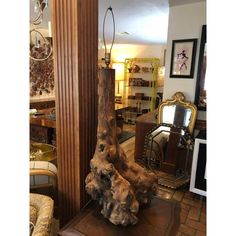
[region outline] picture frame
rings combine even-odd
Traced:
[[[170,66],[170,78],[193,78],[194,74],[195,61],[197,44],[198,39],[194,38],[192,39],[187,39],[173,40],[172,43],[171,63]]]
[[[192,163],[191,175],[190,184],[190,192],[193,192],[199,194],[203,196],[206,196],[206,185],[207,177],[206,164],[207,162],[206,157],[207,141],[204,139],[200,139],[196,138],[195,140],[193,156]]]
[[[195,94],[195,105],[197,106],[198,110],[205,111],[206,111],[207,107],[207,91],[205,86],[206,82],[206,78],[207,60],[207,25],[202,25],[201,38],[199,52],[198,65],[197,78]]]

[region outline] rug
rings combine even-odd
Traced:
[[[122,133],[118,135],[118,140],[119,144],[120,144],[129,139],[133,137],[135,134],[134,132],[124,131]]]

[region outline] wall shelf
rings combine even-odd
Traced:
[[[136,117],[147,112],[148,111],[153,111],[155,108],[155,103],[157,91],[157,86],[158,70],[160,59],[158,58],[125,58],[125,63],[124,80],[125,78],[124,87],[124,103],[128,106],[134,109],[132,113],[132,118],[128,116],[131,115],[130,111],[126,113],[125,121],[131,120],[135,122]],[[135,110],[136,107],[137,113]]]

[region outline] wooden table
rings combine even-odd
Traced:
[[[122,236],[172,236],[176,235],[179,227],[180,221],[180,206],[178,202],[170,200],[166,200],[159,198],[154,198],[151,203],[151,205],[146,207],[140,208],[138,215],[139,220],[137,224],[133,226],[116,226],[109,222],[108,219],[105,219],[100,212],[100,208],[97,203],[93,201],[89,204],[64,227],[58,232],[59,236]]]
[[[129,107],[123,104],[121,104],[115,103],[115,109],[116,113],[118,111],[123,111]]]
[[[47,117],[54,108],[50,108],[48,109],[44,109],[38,110],[38,113],[42,113],[44,115],[31,115],[30,118],[30,124],[37,125],[45,127],[54,128],[56,128],[56,122],[55,120],[51,120]]]
[[[48,143],[51,144],[56,145],[55,137],[52,136],[56,136],[56,122],[55,120],[51,120],[47,117],[54,108],[49,108],[47,109],[42,109],[38,110],[38,113],[42,113],[45,115],[36,115],[38,116],[31,115],[30,118],[30,136],[31,140],[38,142]],[[115,104],[115,111],[117,123],[117,126],[121,129],[121,133],[123,130],[123,112],[129,107],[123,104]]]
[[[56,139],[55,141],[56,135],[56,122],[55,120],[51,120],[47,117],[54,108],[48,108],[50,109],[46,109],[38,110],[38,113],[42,113],[45,115],[36,115],[38,116],[32,115],[30,117],[30,139],[33,141],[51,144],[56,145]]]

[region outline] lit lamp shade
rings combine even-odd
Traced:
[[[165,71],[165,66],[162,66],[158,67],[158,77],[157,82],[158,86],[164,86]]]
[[[124,63],[122,62],[115,62],[113,63],[112,64],[112,68],[115,69],[115,73],[116,87],[115,92],[116,90],[116,96],[121,96],[122,98],[123,91],[123,87],[122,85],[124,81]]]
[[[115,69],[115,80],[120,80],[118,81],[124,80],[124,63],[122,62],[114,62],[116,63],[112,63],[112,68]]]

